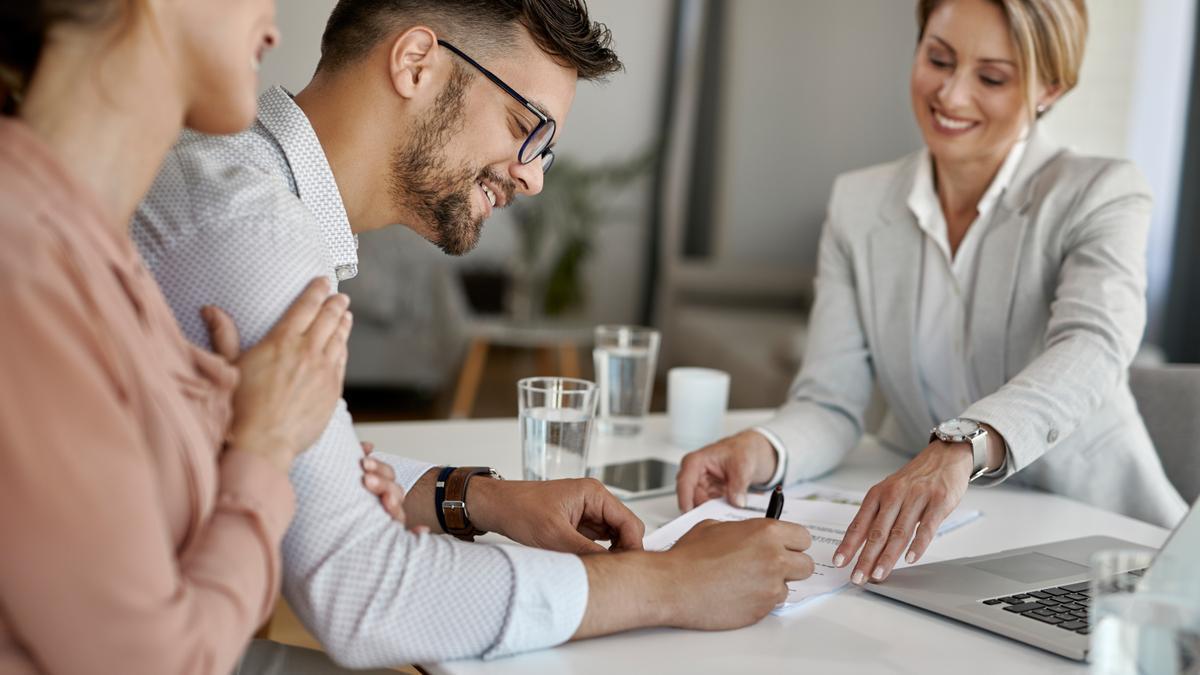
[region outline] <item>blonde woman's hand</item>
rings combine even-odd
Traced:
[[[315,441],[326,426],[340,397],[347,356],[346,344],[352,325],[348,296],[330,293],[329,281],[318,277],[309,284],[271,331],[256,346],[240,353],[238,333],[234,321],[223,311],[211,305],[202,309],[202,315],[208,325],[214,350],[237,367],[240,377],[233,398],[233,418],[227,437],[231,447],[263,455],[286,472],[295,457]]]
[[[777,459],[774,448],[764,435],[752,430],[745,430],[685,455],[677,475],[677,499],[680,510],[686,512],[709,500],[724,497],[735,506],[744,506],[746,491],[751,484],[759,484],[769,480],[775,471]]]
[[[835,553],[833,564],[838,567],[845,567],[858,555],[858,561],[851,576],[852,583],[862,585],[868,581],[881,582],[888,577],[907,548],[906,561],[911,564],[921,557],[932,542],[942,521],[958,506],[967,489],[973,463],[970,444],[951,444],[935,441],[903,467],[870,489]]]

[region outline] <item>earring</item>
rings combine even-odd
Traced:
[[[1036,111],[1038,115],[1045,113],[1048,108],[1045,104],[1038,104],[1036,107]]]

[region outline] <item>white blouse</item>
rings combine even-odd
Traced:
[[[922,251],[915,360],[932,426],[958,416],[983,395],[971,374],[969,309],[965,301],[972,296],[979,267],[977,263],[990,220],[992,209],[1010,183],[1025,149],[1026,141],[1021,139],[1012,149],[977,205],[977,216],[968,229],[956,252],[951,253],[948,238],[948,227],[934,184],[932,159],[926,149],[907,202],[925,236]]]

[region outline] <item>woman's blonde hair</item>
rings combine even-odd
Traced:
[[[1039,83],[1058,88],[1063,95],[1076,86],[1082,62],[1087,34],[1087,11],[1083,0],[988,0],[1002,9],[1006,17],[1017,56],[1017,65],[1026,90],[1026,99],[1032,115],[1041,115],[1036,109]],[[924,35],[927,21],[943,0],[917,0],[917,16],[920,40]]]

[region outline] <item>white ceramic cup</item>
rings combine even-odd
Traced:
[[[668,410],[671,443],[683,449],[693,450],[719,439],[722,435],[724,414],[727,407],[730,377],[726,372],[708,368],[679,367],[668,370]]]

